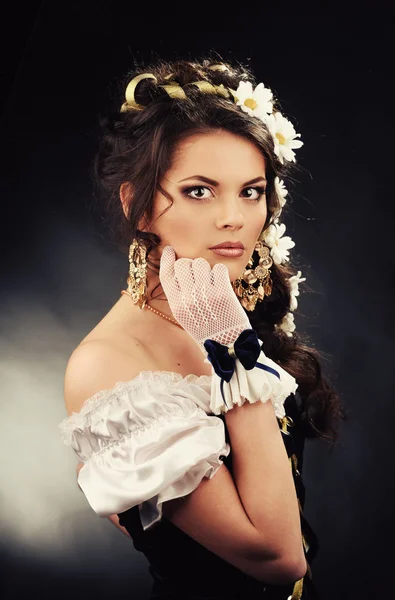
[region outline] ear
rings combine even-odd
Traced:
[[[123,182],[120,187],[120,199],[125,217],[128,218],[130,206],[133,200],[133,190],[132,185],[128,182]],[[145,228],[147,225],[144,215],[140,220],[137,228],[141,231],[145,231]]]

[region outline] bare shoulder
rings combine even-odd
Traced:
[[[68,359],[64,379],[64,399],[68,416],[73,412],[79,412],[84,401],[100,391],[106,389],[111,389],[118,381],[128,381],[132,379],[142,370],[148,369],[150,363],[144,347],[137,338],[129,337],[127,345],[124,340],[110,336],[87,338],[76,347]]]

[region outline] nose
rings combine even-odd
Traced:
[[[239,199],[237,198],[223,198],[220,203],[220,207],[216,219],[216,224],[219,229],[226,227],[228,228],[239,229],[244,226],[244,216],[240,208]]]

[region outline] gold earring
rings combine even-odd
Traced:
[[[147,302],[147,266],[146,255],[147,251],[146,247],[143,243],[139,244],[138,240],[135,238],[129,248],[129,273],[127,281],[127,290],[131,296],[133,303],[138,305],[142,310]]]
[[[251,311],[255,309],[257,302],[262,302],[265,296],[271,295],[273,283],[271,279],[271,273],[270,268],[274,262],[270,256],[270,251],[268,247],[264,245],[261,236],[256,243],[254,250],[259,254],[259,260],[256,268],[247,268],[254,266],[253,255],[249,261],[247,266],[242,275],[233,282],[232,286],[242,305],[246,310]],[[259,284],[255,287],[252,285],[257,282]],[[248,287],[244,287],[243,283],[247,283]]]

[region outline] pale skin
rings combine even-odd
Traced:
[[[158,264],[163,248],[168,244],[175,250],[176,259],[204,257],[213,268],[218,261],[227,265],[231,282],[241,275],[253,253],[256,242],[266,221],[267,207],[264,191],[266,184],[266,161],[257,147],[248,140],[221,130],[210,133],[191,136],[179,144],[172,165],[161,182],[162,187],[172,196],[173,204],[167,212],[158,217],[171,202],[158,190],[153,199],[153,223],[140,222],[140,230],[151,228],[161,239],[161,244],[152,255]],[[285,450],[271,404],[255,404],[230,411],[227,422],[235,448],[240,446],[239,459],[235,461],[235,471],[239,479],[243,478],[243,490],[239,489],[241,498],[249,510],[249,520],[245,527],[255,527],[251,532],[253,538],[260,542],[257,532],[267,532],[267,539],[273,538],[273,549],[277,543],[276,557],[284,552],[275,540],[284,540],[284,547],[295,549],[287,554],[293,557],[292,581],[305,573],[305,561],[301,549],[299,516],[296,495]],[[82,341],[79,346],[94,342],[111,350],[105,371],[100,372],[101,388],[110,388],[117,381],[131,380],[130,369],[138,349],[140,370],[172,371],[182,374],[211,375],[211,366],[204,362],[204,357],[197,345],[187,332],[146,309],[142,310],[123,294],[107,314]],[[160,281],[157,273],[149,268],[147,272],[148,303],[168,316],[174,318],[169,304],[160,285],[155,291],[155,299],[150,299],[150,293]],[[261,503],[262,493],[268,493],[266,486],[254,495],[250,490],[256,479],[256,468],[264,475],[267,466],[266,481],[272,480],[272,497],[268,501],[268,512],[263,516]],[[209,247],[225,241],[241,241],[245,248],[244,254],[236,259],[214,254]],[[241,432],[250,430],[258,421],[260,434],[251,450],[252,454],[259,450],[260,461],[256,464],[240,452],[247,442]],[[258,571],[244,569],[254,576],[275,576],[276,560],[266,565],[258,565]],[[126,182],[120,188],[120,199],[126,215],[133,191]],[[112,515],[108,518],[127,536],[127,530],[120,526],[117,515]],[[199,501],[195,492],[186,499],[190,503]],[[86,392],[85,397],[89,395],[89,384],[85,381],[80,384]],[[278,521],[278,514],[287,515],[289,520]],[[282,581],[284,569],[280,566],[278,583]],[[271,524],[276,522],[277,532],[271,531]],[[164,508],[171,510],[171,500]],[[221,467],[224,478],[226,474],[226,467]],[[283,527],[283,534],[279,536],[279,527]],[[116,363],[116,373],[110,371]],[[118,354],[114,362],[113,351]],[[76,472],[83,466],[80,462]],[[261,438],[271,441],[263,443]]]

